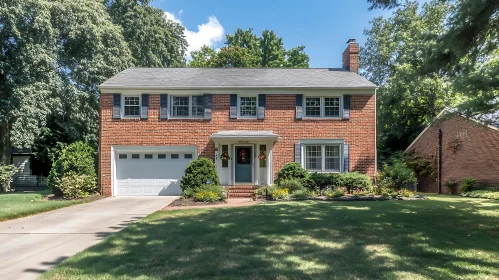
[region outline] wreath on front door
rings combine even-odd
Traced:
[[[258,154],[258,159],[261,160],[265,160],[266,158],[265,152],[261,151],[259,155]]]
[[[230,157],[227,151],[223,152],[220,156],[220,159],[223,160],[230,160]]]
[[[245,149],[241,149],[239,153],[239,155],[242,161],[245,161],[247,156],[247,154]]]

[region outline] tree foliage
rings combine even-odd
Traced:
[[[304,52],[305,46],[300,46],[286,50],[283,43],[283,39],[277,36],[273,31],[267,30],[263,31],[261,36],[259,37],[253,33],[252,29],[245,30],[239,29],[232,34],[226,35],[226,40],[225,45],[217,52],[209,46],[203,46],[201,50],[191,52],[192,59],[189,64],[189,67],[219,67],[248,68],[281,68],[285,67],[292,68],[308,68],[309,56]]]
[[[467,115],[478,117],[485,115],[490,119],[497,121],[499,106],[499,1],[495,0],[441,0],[437,2],[450,7],[446,22],[446,31],[439,34],[431,34],[422,38],[423,42],[435,40],[436,44],[429,45],[425,62],[419,73],[444,73],[449,76],[454,90],[464,95],[466,99],[458,108]],[[372,4],[371,8],[394,8],[402,3],[397,0],[367,0]]]
[[[444,22],[449,8],[437,1],[424,4],[421,8],[416,2],[408,2],[393,12],[392,16],[387,18],[377,17],[372,20],[372,27],[363,32],[368,37],[365,46],[361,49],[360,58],[361,74],[379,86],[377,93],[378,130],[380,159],[384,158],[394,151],[405,149],[410,143],[433,118],[445,107],[457,104],[461,97],[453,92],[449,84],[449,80],[445,74],[436,72],[420,73],[426,61],[428,46],[435,46],[437,42],[434,38],[445,32]]]

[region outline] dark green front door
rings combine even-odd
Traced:
[[[236,147],[236,151],[235,174],[235,183],[252,183],[252,147]]]

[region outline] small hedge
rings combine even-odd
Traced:
[[[185,174],[182,178],[180,184],[181,189],[184,191],[188,189],[193,189],[200,186],[205,185],[209,180],[211,185],[220,185],[219,179],[214,163],[210,159],[206,158],[198,158],[190,162],[185,171]]]
[[[284,189],[288,189],[289,193],[293,193],[296,191],[300,190],[304,190],[304,188],[300,181],[299,181],[295,179],[286,179],[288,180],[283,180],[277,185],[281,188]]]
[[[298,180],[304,179],[309,177],[309,175],[307,171],[301,166],[301,164],[294,162],[289,162],[285,164],[284,165],[279,171],[276,178],[275,183],[278,184],[282,181],[287,180],[297,179]]]
[[[367,191],[372,185],[371,179],[370,179],[368,175],[359,173],[357,172],[352,172],[350,173],[340,173],[339,176],[340,186],[346,188],[348,192],[350,192],[354,189],[357,188],[363,191]]]
[[[463,193],[471,192],[473,189],[475,185],[475,179],[472,177],[468,177],[463,179],[462,180],[460,188],[460,192]]]
[[[295,190],[291,195],[291,198],[295,200],[305,200],[309,198],[310,194],[308,190],[306,189]]]
[[[63,178],[59,180],[58,185],[62,193],[65,198],[74,199],[78,199],[87,197],[98,192],[96,178],[91,176],[87,175],[67,174]]]
[[[197,187],[183,190],[182,196],[186,198],[193,198],[197,201],[211,202],[218,201],[222,201],[226,200],[226,190],[220,186],[216,185],[202,185]]]
[[[88,189],[97,189],[96,185],[91,187],[86,185],[86,183],[80,185],[80,180],[75,177],[84,175],[87,176],[86,182],[97,182],[95,165],[96,151],[88,144],[80,141],[71,144],[64,149],[63,150],[60,157],[54,162],[47,179],[47,186],[52,190],[55,195],[65,195],[61,189],[60,185],[63,181],[64,177],[68,176],[73,177],[70,180],[78,181],[78,186],[82,186],[81,192],[87,192]],[[86,193],[88,196],[90,193]]]
[[[462,193],[461,196],[475,198],[481,198],[490,199],[499,200],[499,193],[498,191],[492,192],[494,191],[476,190],[474,191],[469,192],[465,193]]]

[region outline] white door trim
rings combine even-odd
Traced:
[[[237,158],[237,147],[251,147],[251,157],[250,155],[251,163],[251,174],[252,172],[251,177],[252,176],[250,184],[256,185],[255,184],[255,144],[251,143],[247,143],[249,144],[234,144],[233,151],[234,158],[233,162],[232,171],[234,175],[234,180],[233,184],[236,185],[245,185],[249,184],[244,182],[240,183],[236,182],[235,175],[235,170]]]

